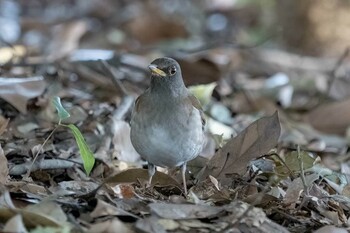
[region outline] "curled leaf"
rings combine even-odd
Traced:
[[[70,117],[70,114],[69,113],[62,105],[60,97],[56,96],[53,99],[53,103],[56,109],[57,109],[58,115],[60,120],[63,120]]]

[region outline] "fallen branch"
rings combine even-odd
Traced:
[[[65,169],[70,168],[77,164],[81,165],[79,162],[71,161],[56,159],[46,159],[48,160],[44,160],[38,161],[32,164],[30,161],[30,163],[18,164],[13,166],[9,168],[9,175],[20,175],[25,174],[31,167],[31,172],[39,170],[63,169]]]

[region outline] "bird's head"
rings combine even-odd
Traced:
[[[180,65],[174,59],[166,57],[162,57],[164,58],[159,58],[153,61],[149,66],[151,73],[151,89],[157,91],[166,91],[172,94],[178,95],[186,91],[187,91],[183,82]]]

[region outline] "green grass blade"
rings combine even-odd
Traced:
[[[83,164],[86,174],[89,175],[94,165],[95,161],[94,155],[93,154],[89,148],[83,136],[80,131],[75,125],[71,124],[70,124],[66,126],[69,128],[70,128],[73,134],[78,145],[79,149],[83,162]]]

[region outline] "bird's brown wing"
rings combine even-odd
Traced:
[[[194,95],[190,94],[188,97],[188,98],[193,106],[194,107],[199,110],[202,122],[202,128],[204,131],[205,124],[206,126],[206,121],[204,115],[202,107],[199,101]]]
[[[140,101],[140,97],[142,96],[140,96],[136,98],[134,105],[134,111],[139,112]]]
[[[147,105],[147,96],[146,98],[145,94],[141,94],[143,95],[138,96],[136,100],[135,99],[134,112],[136,113],[143,112],[145,115],[149,110],[149,109]]]

